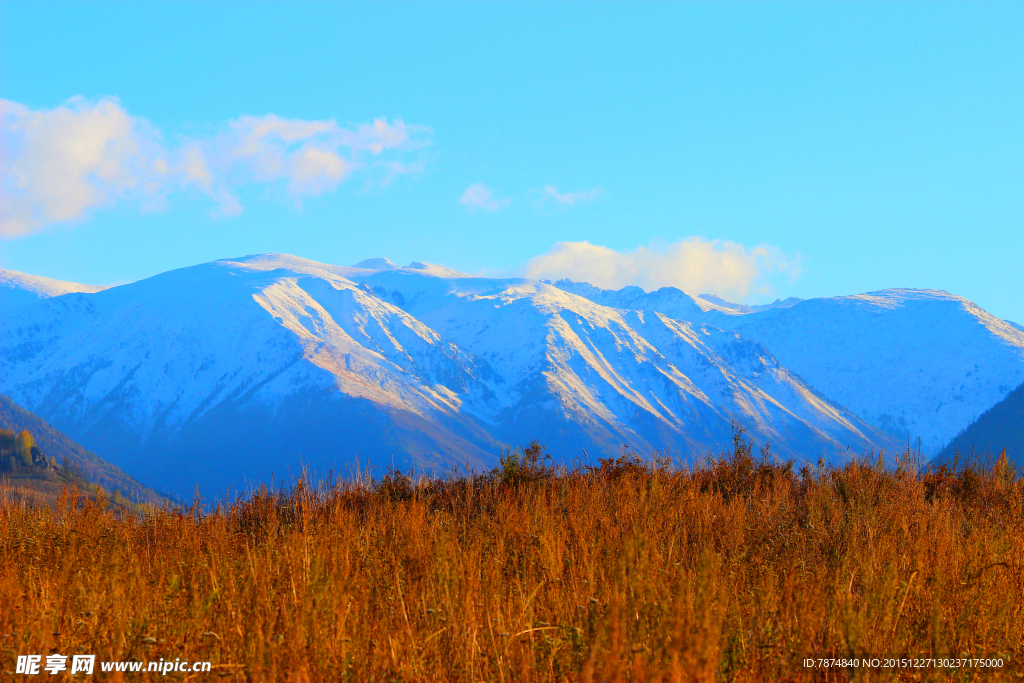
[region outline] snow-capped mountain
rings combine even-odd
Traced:
[[[892,289],[866,294],[805,301],[793,307],[762,312],[734,321],[731,328],[770,347],[779,359],[823,393],[848,408],[864,420],[894,435],[920,442],[925,455],[936,455],[953,437],[1024,381],[1024,332],[995,317],[964,298],[934,290]]]
[[[721,302],[695,313],[686,307],[687,295],[671,287],[645,294],[632,287],[617,291],[595,290],[586,284],[558,284],[597,301],[622,302],[638,310],[661,311],[673,316],[691,316],[764,344],[785,367],[874,427],[917,445],[929,456],[934,456],[958,433],[1024,381],[1024,333],[1019,325],[1000,320],[962,297],[934,290],[894,289],[851,296],[807,300],[768,309],[743,311]]]
[[[717,325],[729,317],[743,315],[749,311],[740,306],[726,302],[717,298],[694,297],[674,287],[665,287],[649,293],[637,286],[628,286],[618,290],[602,290],[587,283],[575,282],[564,279],[554,283],[555,287],[588,299],[604,306],[627,310],[656,311],[674,319],[692,322],[711,322]]]
[[[790,297],[784,300],[778,299],[771,303],[760,305],[751,305],[737,304],[729,302],[716,295],[704,293],[706,294],[700,294],[698,298],[717,306],[735,310],[744,313],[749,313],[778,308],[783,308],[790,307],[802,301],[802,299],[794,297]]]
[[[506,380],[499,412],[479,415],[510,438],[534,429],[550,433],[543,436],[565,452],[577,451],[588,442],[606,452],[625,442],[643,451],[657,447],[698,449],[727,441],[732,420],[750,427],[755,434],[789,451],[815,457],[830,448],[850,446],[859,449],[888,443],[885,437],[851,419],[781,367],[764,347],[710,326],[675,320],[661,313],[650,314],[599,304],[550,285],[528,280],[499,280],[464,276],[424,278],[409,269],[390,269],[353,276],[486,363]]]
[[[18,307],[37,302],[42,299],[78,292],[93,293],[103,290],[104,287],[55,280],[38,276],[0,269],[0,316]]]
[[[349,464],[447,469],[459,464],[480,468],[494,462],[501,446],[539,439],[564,460],[616,456],[625,443],[646,456],[656,447],[680,457],[726,446],[733,420],[792,456],[840,458],[845,449],[896,448],[892,440],[835,405],[777,362],[768,349],[733,332],[659,313],[612,307],[537,281],[477,278],[417,261],[404,268],[377,258],[347,269],[285,255],[260,255],[186,268],[95,293],[67,293],[7,312],[0,326],[0,390],[147,483],[187,496],[198,481],[206,495],[297,474],[302,466],[345,473]]]
[[[182,269],[94,294],[67,294],[7,315],[0,333],[0,382],[8,393],[116,464],[165,490],[187,494],[198,481],[217,494],[225,487],[298,475],[304,464],[320,469],[370,459],[384,463],[436,465],[437,446],[460,440],[459,461],[479,465],[491,458],[490,440],[457,412],[460,396],[450,387],[466,387],[465,395],[482,388],[468,376],[477,370],[459,351],[398,308],[382,302],[326,267],[311,267],[301,274],[288,269],[286,258],[271,268],[224,261]]]

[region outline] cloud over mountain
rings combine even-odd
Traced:
[[[532,259],[525,265],[525,275],[530,278],[567,279],[589,283],[605,289],[617,289],[629,285],[636,285],[648,290],[664,287],[675,287],[689,293],[709,292],[724,297],[744,298],[753,291],[764,290],[766,277],[781,274],[795,277],[800,271],[799,255],[787,256],[776,247],[765,245],[748,248],[734,242],[691,237],[671,244],[641,246],[630,252],[621,252],[587,242],[560,242],[546,253]]]

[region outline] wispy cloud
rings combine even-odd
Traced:
[[[34,110],[15,102],[0,100],[0,234],[9,238],[34,232],[53,224],[80,220],[100,208],[133,201],[145,209],[162,208],[172,193],[193,188],[215,200],[220,215],[233,215],[243,211],[236,189],[253,184],[280,184],[295,201],[333,191],[355,172],[380,176],[383,185],[401,175],[422,170],[422,164],[405,160],[406,154],[429,143],[430,128],[379,119],[347,129],[333,120],[286,119],[273,115],[240,117],[225,124],[220,132],[206,138],[182,138],[169,145],[160,131],[143,118],[130,115],[115,97],[90,101],[78,96],[53,109]]]
[[[727,298],[742,299],[753,293],[767,293],[771,290],[767,279],[772,275],[794,278],[800,273],[800,257],[784,255],[777,247],[762,245],[748,248],[734,242],[691,237],[672,244],[641,246],[630,252],[621,252],[587,242],[560,242],[546,253],[530,260],[524,268],[524,274],[529,278],[568,279],[590,283],[601,288],[616,289],[629,285],[637,285],[649,291],[668,286],[676,287],[691,294],[710,293]]]
[[[477,183],[468,187],[459,200],[460,203],[472,210],[478,209],[482,209],[490,211],[497,211],[507,206],[511,201],[509,198],[497,199],[493,196],[492,190],[482,183]]]
[[[599,186],[586,190],[574,192],[559,192],[555,186],[548,185],[539,191],[541,204],[544,205],[550,202],[554,202],[559,205],[566,206],[570,206],[578,203],[591,201],[600,197],[605,193],[605,189]]]

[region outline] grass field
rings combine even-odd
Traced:
[[[100,659],[184,659],[213,661],[213,672],[189,680],[332,681],[1019,680],[1024,659],[1024,487],[1007,465],[917,474],[913,468],[887,469],[868,461],[798,472],[754,455],[739,437],[734,454],[682,471],[623,458],[597,469],[566,471],[548,468],[539,450],[506,457],[499,469],[484,476],[415,482],[394,472],[378,481],[261,493],[208,512],[166,509],[139,516],[66,493],[51,507],[5,496],[0,506],[0,669],[12,671],[17,653],[93,653]],[[933,669],[826,671],[803,668],[802,656],[855,657],[885,654],[1001,656],[1005,666],[994,674]]]

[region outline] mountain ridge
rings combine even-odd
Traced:
[[[20,310],[0,330],[0,388],[133,474],[189,495],[198,480],[213,494],[276,477],[295,476],[305,465],[333,471],[356,460],[380,470],[390,466],[442,469],[492,466],[500,449],[538,437],[568,460],[575,454],[617,453],[624,443],[645,454],[657,449],[693,455],[728,446],[733,421],[749,426],[752,435],[798,457],[842,457],[846,449],[897,448],[894,441],[836,405],[777,362],[765,347],[709,325],[603,306],[550,285],[523,279],[487,279],[416,262],[402,268],[377,260],[378,268],[332,266],[288,255],[261,254],[201,264],[95,293],[68,293]],[[201,442],[212,455],[196,457],[196,444]]]
[[[939,290],[897,288],[846,296],[803,300],[789,306],[747,311],[719,307],[694,309],[687,294],[668,288],[648,293],[633,287],[611,292],[584,285],[575,284],[579,291],[601,301],[621,301],[637,308],[687,316],[739,333],[768,347],[781,363],[831,399],[876,428],[916,443],[918,437],[926,454],[933,458],[955,435],[1024,380],[1024,327],[994,317],[967,299]]]
[[[38,302],[39,300],[70,293],[95,293],[107,287],[56,280],[49,278],[13,271],[0,269],[0,315],[21,306]]]

